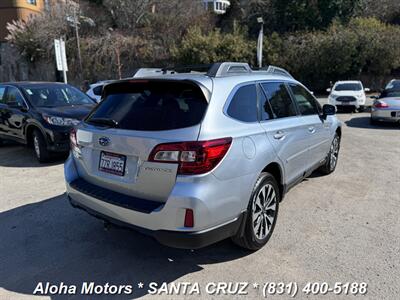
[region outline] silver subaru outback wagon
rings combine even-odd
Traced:
[[[68,197],[72,205],[108,222],[130,227],[150,235],[165,245],[181,248],[199,248],[230,237],[239,245],[256,251],[267,243],[275,227],[280,202],[288,190],[318,168],[327,175],[335,170],[338,159],[342,126],[335,116],[335,107],[328,105],[322,107],[310,92],[283,69],[272,67],[262,71],[253,71],[247,63],[225,63],[213,64],[207,73],[180,73],[123,80],[106,85],[103,91],[103,100],[71,134],[71,154],[65,164],[65,175]]]

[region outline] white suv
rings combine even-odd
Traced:
[[[351,108],[355,109],[359,111],[364,111],[366,103],[366,96],[365,92],[371,91],[367,88],[364,88],[361,81],[339,81],[335,83],[332,89],[326,89],[330,94],[328,99],[328,103],[337,107],[338,109],[343,108]]]

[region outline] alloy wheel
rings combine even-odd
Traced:
[[[339,137],[336,136],[333,141],[331,146],[330,153],[330,168],[331,170],[335,169],[338,160],[339,150]]]
[[[268,234],[273,226],[276,215],[276,208],[277,194],[274,188],[271,184],[268,183],[262,187],[256,195],[253,200],[252,218],[253,230],[255,235],[259,240],[263,240]]]
[[[37,136],[35,135],[33,139],[33,143],[35,152],[38,158],[39,156],[40,158],[40,153],[39,140]]]

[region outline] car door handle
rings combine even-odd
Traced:
[[[278,131],[274,134],[274,138],[278,140],[280,140],[284,139],[286,135],[285,134],[283,131]]]
[[[315,127],[312,126],[308,128],[308,131],[312,134],[314,134],[316,131]]]

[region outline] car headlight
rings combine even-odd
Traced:
[[[59,126],[74,126],[79,124],[80,122],[80,121],[75,119],[69,118],[65,118],[53,116],[49,116],[45,115],[43,117],[48,124]]]

